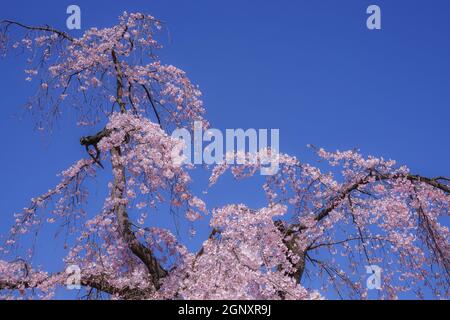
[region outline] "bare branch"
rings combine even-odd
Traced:
[[[76,40],[73,38],[65,32],[56,29],[47,25],[43,26],[29,26],[15,21],[9,20],[2,20],[1,22],[0,20],[0,24],[4,24],[7,30],[10,25],[15,25],[24,28],[28,30],[41,31],[49,32],[57,34],[65,39],[71,41],[69,42],[73,42]]]

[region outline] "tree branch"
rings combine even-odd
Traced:
[[[112,285],[106,280],[104,276],[86,276],[81,278],[80,285],[85,287],[89,287],[108,294],[114,295],[118,295],[126,299],[138,298],[142,298],[149,295],[152,291],[150,288],[146,289],[125,287],[121,288],[116,287]],[[31,282],[31,281],[27,279],[23,279],[16,281],[12,281],[0,280],[0,290],[9,290],[32,289],[36,289],[40,285],[51,278],[59,275],[61,273],[57,273],[46,278],[40,281]]]
[[[151,94],[148,88],[143,84],[142,85],[142,86],[146,93],[147,97],[149,100],[151,104],[153,110],[157,118],[157,120],[161,128],[161,120],[159,115],[157,111]]]
[[[405,174],[398,174],[386,175],[380,174],[374,171],[370,171],[367,175],[347,187],[337,196],[324,208],[317,213],[315,220],[318,222],[326,217],[344,201],[354,191],[361,187],[371,183],[370,178],[373,178],[377,181],[381,181],[401,179],[406,179],[412,182],[417,182],[426,184],[438,189],[450,195],[450,186],[440,182],[437,180],[443,180],[450,181],[450,178],[443,177],[429,178],[418,175]],[[306,226],[300,223],[295,224],[291,224],[289,228],[286,229],[286,235],[290,235],[293,233],[305,230]]]
[[[29,26],[15,21],[9,20],[2,20],[1,22],[0,20],[0,24],[6,24],[5,29],[6,29],[11,25],[15,25],[24,28],[28,30],[40,31],[44,31],[53,33],[57,34],[65,39],[71,41],[69,42],[73,42],[76,40],[73,38],[65,32],[58,30],[47,25],[43,26]]]

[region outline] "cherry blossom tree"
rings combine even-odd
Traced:
[[[311,146],[325,168],[316,167],[285,154],[279,154],[280,171],[268,177],[262,187],[268,201],[263,208],[250,208],[243,204],[232,204],[209,211],[205,203],[191,191],[190,167],[174,162],[172,155],[183,147],[183,142],[168,135],[171,128],[192,129],[194,121],[200,121],[207,128],[200,92],[181,69],[161,63],[156,53],[161,47],[155,38],[163,23],[149,15],[125,12],[120,17],[117,25],[104,29],[90,28],[79,39],[49,26],[29,26],[15,21],[3,20],[0,24],[0,49],[3,56],[14,50],[27,56],[26,80],[37,82],[39,89],[26,106],[36,118],[39,128],[48,129],[62,112],[62,106],[76,108],[79,115],[78,124],[92,129],[92,136],[81,137],[80,143],[86,150],[86,157],[77,161],[61,175],[61,182],[46,193],[31,199],[29,206],[15,216],[15,222],[0,249],[0,297],[5,298],[52,298],[57,287],[66,285],[69,275],[65,271],[50,273],[31,264],[28,254],[20,255],[26,240],[45,224],[61,223],[75,239],[67,248],[64,264],[80,266],[80,281],[87,298],[106,297],[116,299],[322,299],[331,289],[344,298],[368,298],[366,265],[378,265],[383,271],[383,283],[379,298],[396,299],[402,292],[411,291],[421,298],[426,290],[436,297],[447,298],[449,293],[450,270],[448,232],[445,222],[449,214],[450,179],[446,177],[431,178],[413,174],[405,167],[383,158],[363,157],[358,151],[330,152]],[[168,230],[155,227],[146,214],[164,203],[179,209],[187,221],[194,221],[209,214],[211,232],[199,251],[191,252]],[[212,170],[210,181],[211,191],[219,178],[228,172],[238,180],[252,178],[262,165],[263,154],[233,154],[245,158],[243,164],[219,163]],[[84,210],[88,196],[87,180],[110,173],[109,194],[100,213],[88,213]]]

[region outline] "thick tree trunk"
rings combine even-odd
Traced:
[[[126,183],[125,170],[123,166],[120,162],[120,147],[116,147],[111,150],[111,156],[114,178],[114,183],[111,197],[114,202],[114,211],[116,215],[120,233],[123,239],[130,249],[145,265],[148,269],[151,281],[156,289],[160,289],[160,279],[166,276],[167,272],[163,269],[153,255],[151,250],[142,244],[141,244],[132,230],[131,225],[127,211],[126,197],[124,196]]]

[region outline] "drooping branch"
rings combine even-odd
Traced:
[[[152,96],[149,90],[146,85],[143,84],[142,86],[146,94],[149,101],[150,101],[151,105],[156,117],[159,124],[161,127],[161,120],[158,111],[157,112],[156,107]]]
[[[441,235],[437,233],[434,226],[435,222],[431,221],[425,213],[423,206],[417,194],[417,190],[415,187],[415,192],[414,196],[415,200],[419,203],[417,211],[419,218],[421,228],[425,231],[425,240],[428,246],[434,253],[436,257],[439,257],[438,261],[443,267],[447,274],[448,279],[450,279],[450,258],[448,250],[445,253],[439,245],[437,240],[441,238]]]
[[[15,21],[9,20],[0,20],[0,25],[5,25],[6,32],[10,25],[15,25],[23,28],[29,30],[39,31],[43,31],[57,34],[58,35],[71,42],[75,42],[75,39],[73,38],[65,32],[56,29],[47,25],[43,26],[31,26],[20,23]]]

